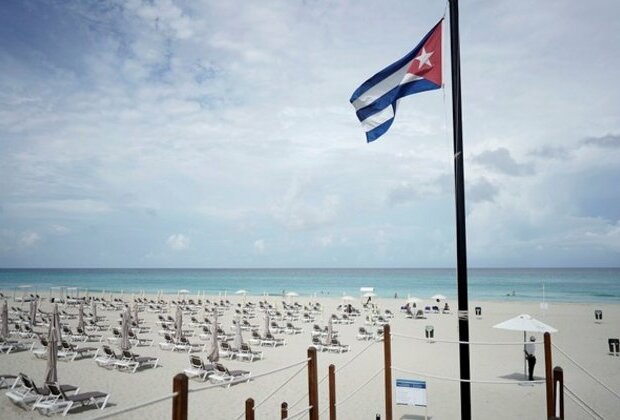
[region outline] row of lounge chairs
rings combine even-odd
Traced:
[[[57,351],[57,359],[63,361],[75,361],[78,357],[83,358],[94,357],[97,351],[97,349],[93,347],[81,347],[62,339],[59,347]],[[34,342],[31,347],[31,351],[34,357],[41,359],[46,359],[47,357],[49,344],[47,338],[41,337],[40,340],[40,347],[34,347]]]
[[[311,346],[315,348],[318,351],[325,351],[337,353],[342,353],[350,351],[350,346],[341,343],[337,338],[333,338],[329,343],[324,343],[318,336],[313,336]]]
[[[232,359],[234,358],[240,361],[246,361],[250,362],[263,359],[263,352],[258,350],[253,350],[248,343],[242,343],[239,349],[235,349],[228,342],[220,343],[219,350],[219,356],[222,357]]]

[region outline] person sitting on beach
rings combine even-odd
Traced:
[[[444,312],[449,312],[450,310],[449,304],[446,301],[443,309]]]

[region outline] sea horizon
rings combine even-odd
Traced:
[[[279,296],[291,292],[304,296],[340,297],[344,295],[360,296],[360,287],[373,287],[378,297],[406,298],[411,295],[424,299],[439,293],[455,300],[457,294],[455,268],[209,268],[132,268],[0,268],[0,287],[6,291],[28,285],[44,294],[60,293],[61,288],[79,289],[84,293],[94,292],[125,293],[158,293],[173,294],[184,289],[190,294],[231,295],[240,290],[245,290],[248,295],[259,295]],[[620,302],[620,267],[545,267],[511,268],[469,267],[468,272],[468,291],[470,300],[575,302]]]

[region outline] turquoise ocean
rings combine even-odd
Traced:
[[[425,299],[437,293],[444,294],[450,299],[456,299],[457,291],[455,269],[449,269],[0,269],[0,289],[22,293],[19,285],[30,285],[32,290],[45,297],[51,291],[56,294],[58,290],[51,287],[78,287],[82,296],[87,290],[95,292],[138,293],[142,291],[156,294],[159,290],[176,294],[178,290],[185,289],[194,295],[199,292],[217,295],[225,292],[230,295],[241,289],[247,290],[248,295],[281,295],[288,292],[295,292],[302,296],[324,296],[339,297],[345,295],[360,296],[360,287],[374,287],[377,295],[383,297],[406,297],[410,295]],[[544,293],[546,302],[597,302],[620,303],[620,268],[517,268],[468,269],[468,291],[470,300],[541,301]]]

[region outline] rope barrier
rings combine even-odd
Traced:
[[[178,394],[178,392],[174,392],[174,393],[142,403],[137,404],[114,412],[108,413],[92,418],[92,420],[99,420],[108,418],[122,414],[150,405],[158,403],[165,400],[175,398]]]
[[[470,341],[448,340],[441,340],[433,338],[424,338],[405,335],[396,333],[391,333],[392,337],[397,337],[404,338],[421,341],[431,341],[435,343],[465,344],[474,345],[520,345],[529,344],[540,345],[545,344],[542,342],[532,342],[528,341],[510,342],[476,342]]]
[[[521,381],[499,381],[463,379],[457,378],[453,378],[423,373],[402,369],[392,366],[392,369],[399,372],[422,376],[424,377],[441,380],[457,382],[465,382],[481,384],[511,385],[520,384],[542,384],[546,382],[545,380]]]
[[[305,408],[304,408],[293,414],[288,416],[286,419],[286,420],[290,420],[300,416],[302,414],[303,414],[311,409],[312,409],[313,406],[309,406]]]
[[[346,363],[336,369],[335,372],[339,372],[340,371],[350,364],[368,349],[374,345],[378,343],[379,342],[373,341],[372,341],[365,347],[353,357],[346,362]],[[298,400],[288,407],[290,408],[294,407],[302,401],[307,395],[307,393],[303,394]],[[324,380],[328,378],[328,374],[326,374],[319,380],[318,385],[319,385],[324,382]]]
[[[567,392],[567,396],[581,408],[585,412],[591,416],[592,418],[600,420],[604,420],[604,418],[599,414],[582,399],[576,394],[564,383],[564,388]]]
[[[382,367],[374,374],[363,384],[356,389],[352,392],[346,397],[343,400],[336,404],[336,407],[338,407],[345,403],[359,391],[367,385],[375,378],[381,373],[383,372],[383,367]],[[328,408],[324,410],[322,414],[326,411],[329,407]]]
[[[586,369],[581,365],[573,359],[565,352],[555,344],[552,344],[554,348],[558,350],[561,353],[569,360],[595,381],[605,388],[607,390],[618,398],[620,399],[620,395],[612,389],[607,385],[593,375]]]
[[[267,396],[262,400],[254,405],[254,411],[255,411],[263,404],[268,400],[293,379],[307,367],[307,363],[303,363],[305,364],[299,369],[291,376],[279,386]],[[239,419],[244,416],[245,412],[243,412],[235,419]]]
[[[239,380],[238,382],[244,382],[250,380],[255,380],[265,376],[285,370],[302,364],[306,364],[309,359],[289,365],[269,371],[256,375]],[[229,382],[220,383],[212,384],[205,386],[188,390],[188,394],[209,389],[218,387],[229,384]],[[235,383],[234,381],[231,383]]]

